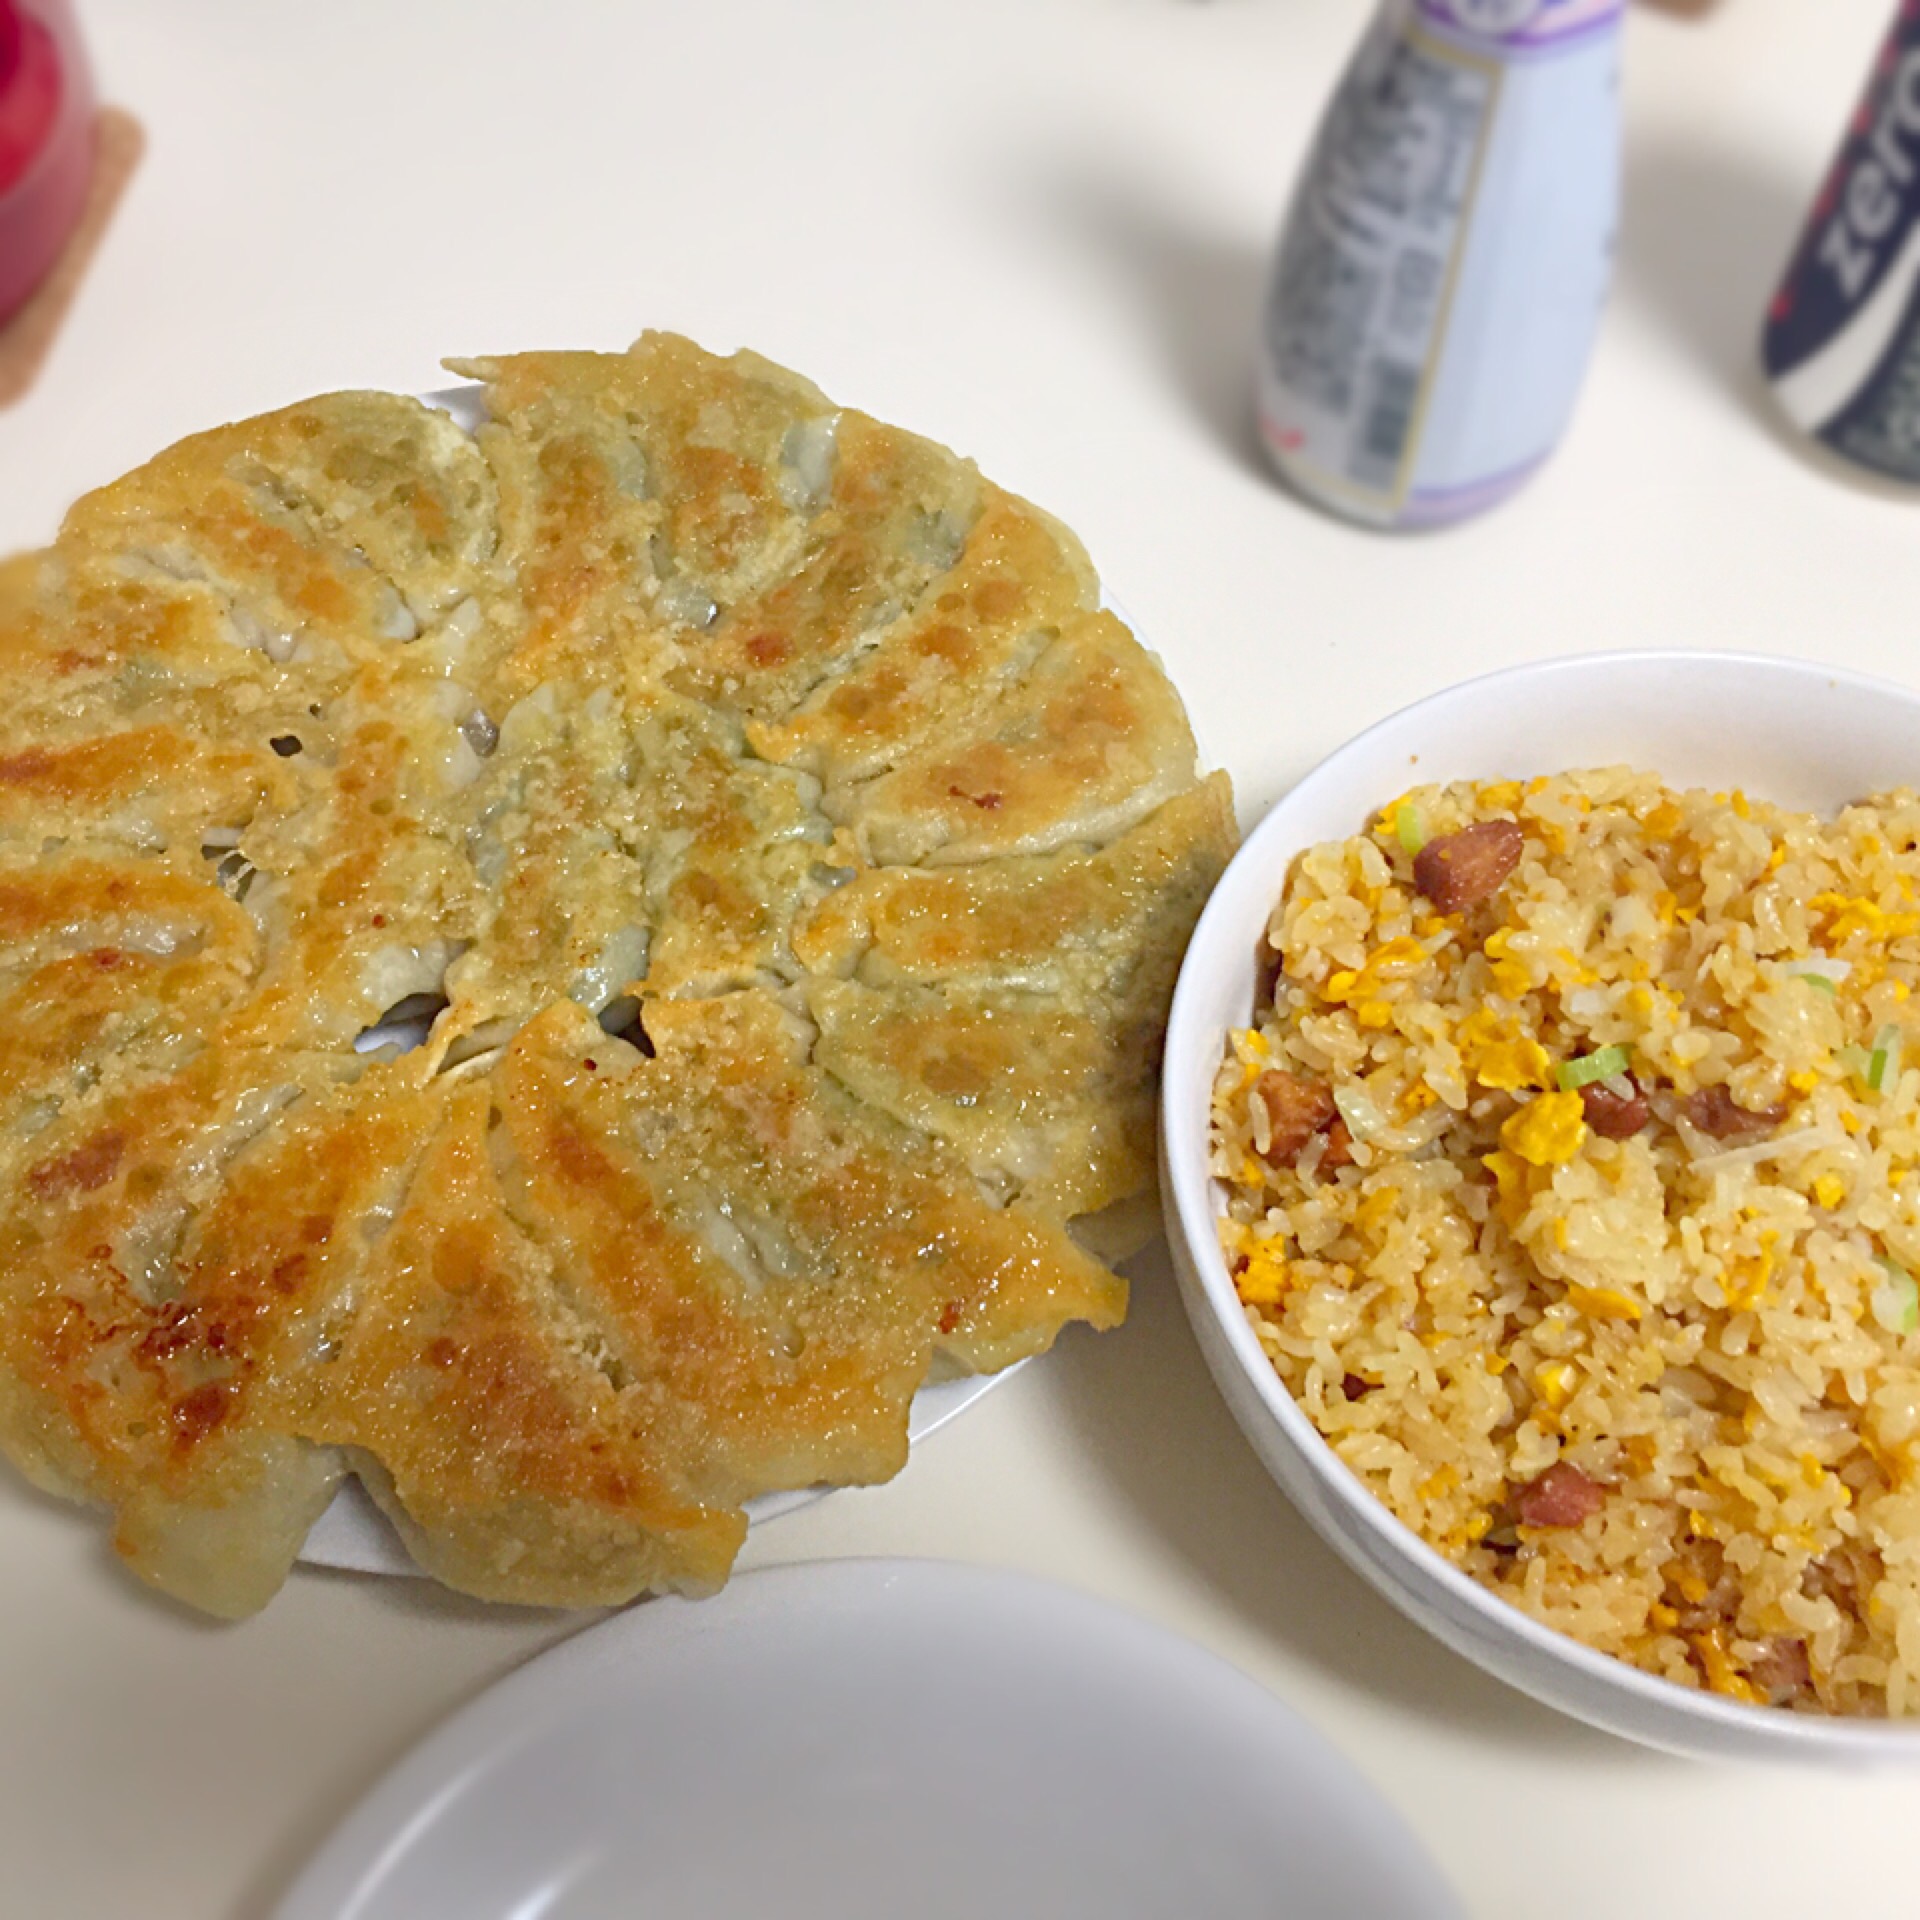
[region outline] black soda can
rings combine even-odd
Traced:
[[[1819,194],[1784,281],[1769,310],[1761,347],[1764,370],[1779,406],[1797,427],[1843,459],[1874,474],[1920,486],[1920,0],[1903,0],[1832,168]]]

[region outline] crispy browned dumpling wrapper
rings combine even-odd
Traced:
[[[118,1548],[146,1579],[205,1610],[238,1616],[270,1598],[344,1476],[362,1478],[424,1568],[463,1591],[529,1604],[600,1604],[723,1581],[758,1493],[887,1478],[905,1462],[909,1403],[932,1367],[993,1370],[1046,1347],[1066,1323],[1117,1324],[1126,1288],[1101,1261],[1152,1197],[1152,1095],[1173,971],[1235,833],[1225,776],[1201,779],[1184,712],[1157,664],[1109,612],[1073,536],[939,447],[848,410],[771,364],[648,334],[625,356],[558,352],[452,364],[485,383],[488,422],[475,437],[419,401],[334,394],[188,440],[74,507],[53,549],[0,565],[0,1082],[0,1445],[36,1484],[113,1510]]]

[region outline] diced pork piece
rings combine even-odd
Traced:
[[[1327,1084],[1279,1068],[1262,1073],[1254,1089],[1266,1107],[1270,1126],[1270,1144],[1264,1157],[1274,1166],[1293,1166],[1314,1135],[1337,1123],[1337,1109]]]
[[[1516,869],[1524,847],[1524,835],[1516,822],[1498,820],[1475,823],[1457,832],[1429,839],[1414,858],[1415,885],[1443,915],[1459,912],[1489,898]]]
[[[1775,1104],[1761,1110],[1748,1109],[1738,1104],[1727,1087],[1722,1084],[1699,1089],[1689,1096],[1686,1105],[1687,1117],[1697,1129],[1716,1139],[1725,1139],[1762,1133],[1777,1128],[1787,1119],[1788,1109],[1784,1104]]]
[[[1569,1462],[1560,1461],[1518,1490],[1511,1505],[1520,1523],[1541,1528],[1577,1527],[1599,1510],[1605,1501],[1605,1488]]]
[[[1650,1117],[1650,1105],[1645,1094],[1630,1074],[1625,1077],[1630,1092],[1618,1092],[1603,1083],[1589,1084],[1581,1089],[1585,1121],[1595,1134],[1611,1140],[1627,1139],[1643,1130]]]

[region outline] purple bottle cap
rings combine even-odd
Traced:
[[[1416,13],[1423,20],[1453,35],[1515,51],[1556,46],[1573,37],[1613,28],[1623,12],[1624,0],[1416,0]]]

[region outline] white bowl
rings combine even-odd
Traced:
[[[1310,845],[1358,833],[1380,804],[1413,784],[1523,777],[1622,763],[1657,772],[1673,785],[1733,789],[1795,808],[1826,812],[1878,789],[1920,781],[1920,696],[1906,688],[1799,661],[1741,654],[1644,652],[1567,658],[1503,671],[1436,694],[1378,724],[1323,761],[1265,817],[1228,868],[1198,924],[1175,991],[1165,1053],[1161,1113],[1162,1186],[1176,1271],[1199,1343],[1228,1404],[1269,1471],[1328,1544],[1404,1613],[1487,1671],[1576,1718],[1650,1745],[1692,1756],[1920,1762],[1920,1726],[1825,1718],[1746,1705],[1650,1676],[1539,1625],[1454,1568],[1381,1505],[1337,1458],[1283,1385],[1247,1324],[1215,1234],[1224,1199],[1206,1171],[1210,1095],[1228,1029],[1251,1023],[1257,946],[1295,856]]]

